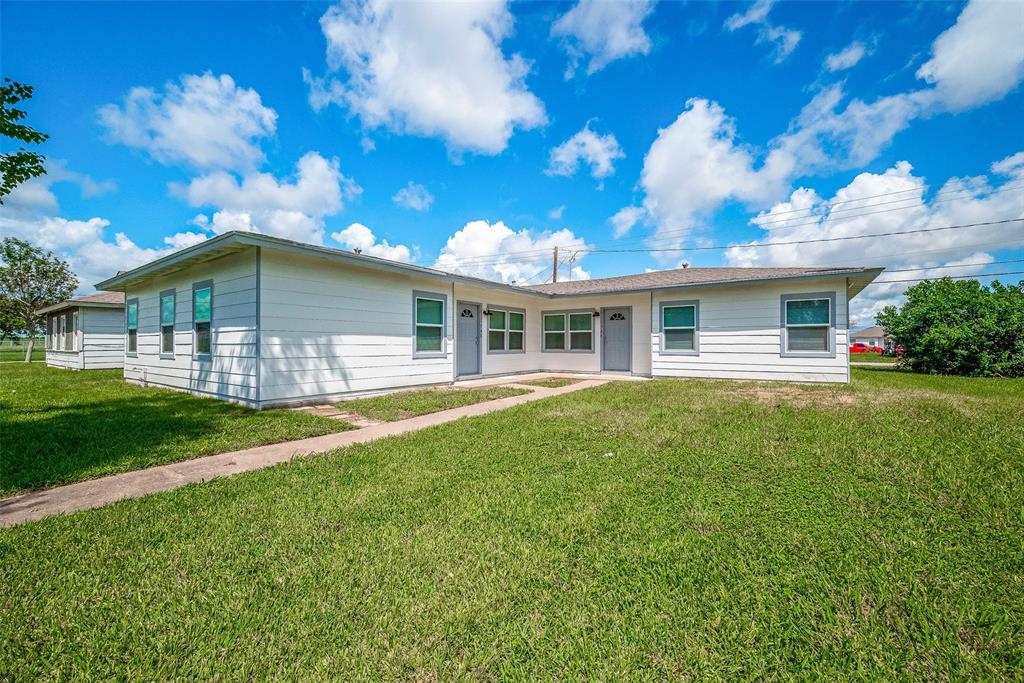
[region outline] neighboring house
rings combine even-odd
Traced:
[[[232,231],[111,278],[97,286],[126,293],[125,376],[128,381],[171,387],[260,407],[333,400],[409,387],[450,383],[459,378],[542,371],[630,373],[634,375],[849,382],[847,323],[848,301],[880,274],[881,268],[688,268],[621,277],[520,287],[252,233]]]
[[[884,348],[887,352],[891,351],[892,343],[890,338],[886,336],[884,328],[879,326],[872,326],[850,334],[851,343],[860,342],[873,346]]]
[[[36,311],[37,315],[46,315],[46,362],[49,366],[76,369],[122,368],[124,359],[125,330],[124,293],[108,291],[74,298]]]

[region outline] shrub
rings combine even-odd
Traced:
[[[876,322],[905,350],[904,362],[915,371],[924,373],[975,376],[1024,376],[1024,286],[992,283],[991,288],[982,285],[976,280],[955,281],[949,278],[920,282],[906,291],[907,302],[899,309],[890,305],[877,315]]]

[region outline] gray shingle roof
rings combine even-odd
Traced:
[[[531,290],[551,294],[594,294],[655,289],[682,286],[735,283],[797,277],[856,274],[862,273],[869,269],[858,267],[794,267],[772,268],[724,267],[702,268],[698,267],[656,271],[646,273],[588,280],[566,281],[526,287]]]
[[[885,337],[885,329],[879,326],[873,326],[871,327],[865,328],[856,332],[851,333],[851,338],[868,338]]]
[[[71,297],[70,301],[80,303],[120,304],[124,304],[125,296],[123,292],[97,292],[93,294],[75,297]]]

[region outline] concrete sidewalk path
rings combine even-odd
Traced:
[[[127,498],[134,498],[216,478],[267,467],[302,456],[320,453],[389,436],[402,434],[468,417],[481,415],[519,405],[604,384],[613,379],[600,378],[583,380],[563,387],[553,388],[530,386],[532,393],[494,400],[388,423],[382,423],[354,430],[206,456],[193,459],[22,494],[0,500],[0,527],[8,527],[54,515],[99,507]]]

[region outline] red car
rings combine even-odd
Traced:
[[[864,353],[873,352],[881,354],[884,351],[882,347],[876,346],[870,346],[861,342],[855,342],[850,346],[849,351],[851,353]]]

